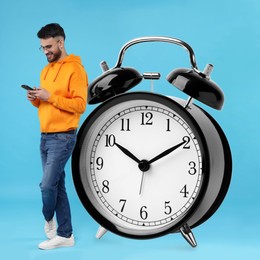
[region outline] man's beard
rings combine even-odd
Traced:
[[[58,51],[54,53],[55,52],[48,52],[46,55],[47,59],[49,63],[57,61],[60,59],[62,53],[61,50],[58,49]]]

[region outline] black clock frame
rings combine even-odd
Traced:
[[[131,92],[127,93],[121,94],[107,100],[93,110],[83,123],[79,131],[75,148],[72,157],[72,167],[73,179],[76,190],[81,202],[87,211],[101,226],[110,231],[121,236],[137,239],[144,239],[155,238],[170,233],[179,232],[180,228],[191,218],[196,211],[205,195],[208,186],[210,169],[209,154],[207,143],[202,130],[199,125],[190,113],[185,108],[175,101],[162,95],[148,92]],[[174,225],[169,224],[169,228],[161,232],[145,235],[142,234],[138,235],[122,232],[119,228],[104,217],[98,211],[87,196],[81,177],[80,168],[80,156],[82,145],[90,127],[95,120],[101,116],[102,116],[103,112],[117,104],[122,102],[126,102],[132,100],[149,100],[161,103],[177,113],[187,122],[196,136],[202,152],[202,158],[203,170],[202,174],[203,178],[203,182],[197,198],[196,200],[183,218]],[[223,141],[225,149],[224,149],[226,161],[224,179],[217,197],[214,202],[204,215],[195,223],[190,227],[196,227],[212,216],[221,204],[227,192],[231,177],[231,157],[230,150],[223,131],[217,123],[209,114],[202,110],[212,123]]]

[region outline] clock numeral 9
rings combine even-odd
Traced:
[[[105,137],[105,147],[113,147],[115,144],[116,140],[114,135],[112,134],[110,135],[106,134]]]
[[[152,117],[153,119],[153,114],[150,112],[146,112],[148,113],[141,113],[142,117],[141,125],[151,125],[153,124]]]
[[[102,157],[98,157],[96,160],[97,168],[97,170],[101,170],[103,167],[103,163],[104,165],[103,160],[103,158]]]

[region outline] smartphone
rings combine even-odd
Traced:
[[[35,90],[27,85],[21,85],[21,87],[27,90]]]

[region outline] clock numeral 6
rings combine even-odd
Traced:
[[[146,212],[147,207],[146,206],[142,206],[140,210],[140,216],[143,220],[147,219],[148,215],[147,210]]]

